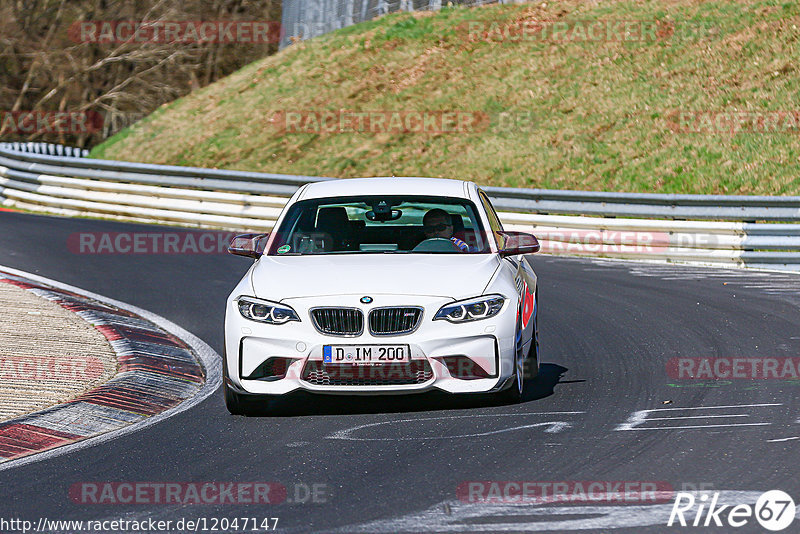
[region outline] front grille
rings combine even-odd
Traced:
[[[420,321],[423,312],[422,308],[414,307],[387,307],[373,309],[369,315],[369,324],[370,332],[374,335],[396,335],[410,333],[416,329]]]
[[[360,335],[363,331],[364,323],[363,314],[361,310],[353,308],[317,308],[310,311],[314,326],[320,332],[324,334],[343,336],[355,336]]]
[[[433,372],[427,360],[413,360],[406,363],[401,363],[374,365],[328,364],[321,361],[308,361],[303,371],[302,379],[314,385],[327,386],[372,386],[421,384],[433,379]]]

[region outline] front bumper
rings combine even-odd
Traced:
[[[233,299],[228,302],[225,327],[225,361],[229,386],[243,394],[281,395],[300,390],[319,393],[357,395],[420,393],[435,390],[453,393],[484,393],[500,389],[513,373],[514,343],[517,302],[509,298],[500,313],[489,319],[460,324],[431,320],[437,310],[452,300],[440,297],[380,296],[380,306],[422,306],[425,310],[419,328],[407,335],[373,336],[367,331],[358,336],[348,337],[325,335],[315,329],[307,312],[311,307],[340,305],[346,301],[350,306],[362,308],[366,315],[371,306],[358,304],[358,295],[284,301],[300,315],[302,321],[276,325],[263,324],[245,319],[239,314]],[[331,367],[323,362],[323,345],[409,345],[412,366],[408,375],[397,366],[392,370],[384,365],[336,368],[338,380],[320,380],[321,375],[309,372]],[[290,358],[284,379],[245,379],[269,358]],[[454,356],[468,363],[481,377],[458,378],[460,372],[452,365]],[[414,379],[395,384],[397,377]]]

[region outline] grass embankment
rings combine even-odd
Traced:
[[[800,4],[794,1],[729,0],[712,2],[617,1],[597,4],[574,0],[518,5],[498,5],[479,8],[448,8],[436,13],[393,14],[301,43],[248,66],[218,82],[174,102],[92,150],[92,157],[171,164],[342,177],[385,175],[437,176],[470,179],[482,184],[528,187],[680,193],[800,194],[800,125],[791,122],[800,115]],[[333,133],[315,130],[309,112],[339,111],[474,111],[470,132],[403,133],[379,126],[378,133],[360,132]],[[727,131],[730,121],[681,113],[698,111],[750,113],[737,116],[738,134]],[[302,112],[301,133],[285,131],[286,112]],[[632,22],[632,40],[617,40],[618,21]],[[796,115],[767,115],[768,111],[792,112]],[[589,22],[595,23],[593,39],[587,32]]]

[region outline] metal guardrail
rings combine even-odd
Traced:
[[[800,223],[800,213],[800,197],[668,195],[521,189],[486,187],[506,226],[535,233],[541,239],[543,251],[550,253],[800,270]],[[85,215],[132,220],[240,230],[269,230],[289,197],[304,183],[328,180],[332,178],[169,166],[89,159],[85,157],[44,154],[24,150],[14,144],[0,143],[0,200],[7,206],[66,215]]]
[[[800,221],[800,197],[744,196],[634,193],[575,191],[563,191],[486,187],[485,192],[496,199],[497,209],[509,209],[521,211],[551,212],[619,217],[647,217],[681,219],[754,221]]]

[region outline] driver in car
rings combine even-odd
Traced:
[[[435,208],[428,211],[423,218],[423,225],[425,233],[427,239],[436,238],[449,239],[461,252],[469,252],[470,248],[468,244],[454,236],[452,220],[450,214],[442,209]]]

